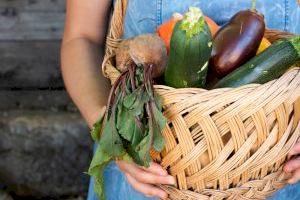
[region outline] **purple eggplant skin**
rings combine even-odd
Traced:
[[[243,10],[234,15],[228,23],[219,30],[214,39],[213,44],[211,57],[210,62],[211,71],[213,71],[214,75],[220,78],[224,77],[238,67],[247,62],[250,58],[254,57],[260,44],[265,32],[265,27],[264,16],[256,11],[250,10]]]

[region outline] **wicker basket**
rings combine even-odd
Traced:
[[[157,161],[175,177],[177,181],[176,187],[160,185],[160,187],[169,193],[169,198],[173,200],[194,199],[264,199],[284,186],[289,175],[282,172],[282,165],[288,159],[287,154],[296,142],[300,134],[300,127],[299,123],[300,117],[300,71],[298,67],[290,70],[280,78],[262,85],[258,84],[252,84],[233,89],[228,88],[211,90],[206,90],[197,88],[175,89],[166,86],[156,85],[155,90],[163,97],[164,113],[168,120],[168,124],[162,133],[166,140],[166,149],[160,154],[152,152],[152,157]],[[123,19],[127,5],[127,0],[117,0],[111,22],[110,30],[107,39],[106,53],[102,67],[104,75],[114,82],[120,74],[114,66],[114,50],[120,41],[123,30]],[[265,35],[271,42],[291,34],[274,30],[268,30]]]

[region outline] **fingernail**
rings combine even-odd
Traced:
[[[175,181],[174,177],[170,176],[168,176],[168,183],[172,185],[176,184],[175,183]]]

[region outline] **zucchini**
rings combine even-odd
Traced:
[[[204,17],[200,9],[195,7],[191,7],[182,20],[177,23],[174,28],[172,35],[170,47],[170,54],[168,62],[165,73],[165,81],[166,85],[177,88],[192,87],[202,87],[205,85],[208,66],[208,62],[210,57],[212,46],[212,37],[209,28],[204,19]]]
[[[235,70],[226,76],[217,83],[213,88],[236,87],[252,83],[256,83],[263,84],[267,82],[275,79],[279,77],[283,74],[294,64],[300,59],[300,36],[293,36],[286,39],[279,40],[271,45],[271,46],[261,53],[253,58],[245,64]]]

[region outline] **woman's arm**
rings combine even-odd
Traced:
[[[77,38],[63,44],[62,49],[62,70],[65,84],[70,95],[76,105],[79,109],[82,115],[85,119],[90,129],[100,116],[104,114],[104,108],[108,93],[109,88],[109,84],[107,80],[101,75],[100,65],[103,53],[103,50],[97,45],[87,39],[83,38]]]
[[[103,52],[104,43],[111,4],[111,0],[91,0],[87,1],[77,0],[67,0],[67,10],[65,28],[62,45],[61,53],[62,71],[65,84],[68,92],[90,127],[93,125],[96,120],[100,117],[100,113],[103,112],[110,86],[109,81],[102,76],[100,67],[104,53]]]
[[[90,127],[93,125],[104,111],[110,87],[110,82],[101,75],[100,67],[104,53],[103,49],[111,5],[111,0],[91,0],[87,1],[81,0],[67,0],[67,12],[64,37],[63,38],[61,53],[63,78],[68,92]],[[130,164],[119,160],[117,164],[127,177],[128,181],[137,191],[141,192],[147,196],[162,198],[167,198],[167,193],[151,184],[174,184],[175,182],[172,176],[169,176],[163,168],[155,163],[151,163],[150,168],[142,168],[134,164]]]

